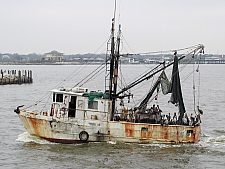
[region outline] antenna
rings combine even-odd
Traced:
[[[116,0],[115,0],[114,9],[114,17],[113,20],[114,18],[114,22],[115,24],[116,11]]]

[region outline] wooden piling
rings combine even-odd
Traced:
[[[1,68],[0,83],[0,85],[15,84],[20,84],[33,83],[32,72],[31,70],[21,70],[23,71],[19,70],[18,71],[14,70],[7,70],[9,71],[4,70],[4,72]]]

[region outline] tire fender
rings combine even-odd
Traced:
[[[85,131],[81,131],[79,134],[79,139],[82,141],[87,141],[89,137],[89,134]]]

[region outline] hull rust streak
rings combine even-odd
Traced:
[[[67,118],[63,119],[55,119],[51,117],[42,115],[37,115],[34,113],[24,112],[22,111],[19,116],[24,126],[29,133],[45,139],[49,141],[61,143],[69,143],[67,144],[76,143],[96,142],[103,141],[118,141],[132,143],[156,143],[160,142],[167,143],[191,143],[198,142],[200,138],[200,126],[194,126],[173,125],[165,126],[158,124],[133,123],[127,122],[118,122],[114,121],[103,124],[103,126],[93,125],[90,127],[86,126],[86,130],[90,137],[87,141],[80,140],[79,133],[84,130],[85,123],[82,127],[78,123],[74,123],[74,119]],[[104,133],[97,132],[103,128],[107,128],[107,124],[109,127],[110,134],[109,136],[106,129]],[[86,121],[86,124],[90,122],[91,121]]]

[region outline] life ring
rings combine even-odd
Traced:
[[[89,137],[89,134],[85,131],[81,131],[79,134],[79,139],[82,141],[87,141]]]

